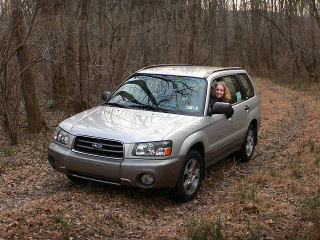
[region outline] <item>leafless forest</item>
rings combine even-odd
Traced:
[[[44,111],[62,111],[69,115],[88,108],[98,103],[103,90],[112,90],[132,72],[146,65],[169,63],[184,63],[198,65],[229,66],[240,66],[248,70],[251,75],[267,76],[276,79],[285,78],[290,85],[303,81],[302,87],[319,86],[320,76],[320,0],[173,0],[169,1],[159,0],[46,0],[0,0],[0,114],[2,126],[6,133],[8,141],[15,145],[19,142],[18,123],[24,122],[31,132],[38,132],[47,126],[44,116]]]

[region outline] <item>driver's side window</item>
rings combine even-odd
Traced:
[[[231,96],[230,102],[231,104],[239,102],[243,100],[243,95],[241,91],[241,88],[237,80],[236,76],[232,75],[227,76],[221,77],[218,79],[220,80],[226,83],[226,84],[229,89]]]

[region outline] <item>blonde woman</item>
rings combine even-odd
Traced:
[[[213,95],[210,95],[214,98],[215,102],[229,102],[231,98],[231,95],[229,90],[225,83],[226,82],[219,82],[215,83],[214,87],[211,94]]]
[[[220,81],[220,82],[215,83],[211,93],[210,96],[209,105],[211,109],[212,110],[213,110],[213,106],[215,102],[225,102],[229,103],[230,102],[231,96],[230,92],[225,82]],[[227,118],[230,118],[233,114],[234,111],[232,107],[231,108],[230,113],[227,114]]]

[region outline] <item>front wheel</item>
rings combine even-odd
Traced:
[[[170,195],[171,199],[176,202],[186,202],[192,200],[197,194],[199,190],[203,177],[203,161],[201,156],[199,152],[195,150],[191,150],[187,155],[184,163],[180,173],[178,181],[175,187],[171,190]]]
[[[256,128],[251,124],[248,129],[246,135],[246,137],[241,147],[241,148],[237,154],[237,155],[240,160],[241,161],[246,162],[250,160],[253,154],[255,146],[257,141],[256,136],[257,136],[256,132]]]

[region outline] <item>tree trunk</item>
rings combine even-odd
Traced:
[[[243,52],[243,47],[244,45],[242,40],[243,30],[242,32],[242,27],[239,21],[238,0],[234,0],[232,1],[233,11],[233,24],[234,32],[233,41],[234,47],[236,54],[234,57],[234,59],[237,55],[241,66],[245,66],[245,64]]]
[[[12,113],[12,108],[13,108],[9,102],[9,93],[9,89],[6,89],[8,84],[7,83],[7,65],[3,63],[2,68],[2,76],[0,84],[0,113],[0,117],[2,124],[3,127],[6,133],[8,134],[9,138],[11,144],[14,145],[18,144],[18,136],[16,128],[16,120]]]
[[[25,44],[21,44],[24,42],[24,30],[23,15],[20,0],[13,0],[12,18],[13,22],[12,35],[16,39],[18,63],[19,63],[22,74],[21,90],[23,95],[25,106],[27,113],[27,117],[28,129],[33,132],[39,132],[45,125],[39,104],[34,81],[35,77],[29,66],[29,52],[28,48]]]
[[[320,28],[320,17],[319,15],[317,6],[319,6],[320,2],[319,0],[318,0],[317,4],[315,0],[311,0],[313,10],[311,16],[315,18],[318,24],[319,30]]]
[[[293,63],[292,69],[293,76],[292,80],[293,82],[297,74],[300,70],[299,61],[297,51],[295,47],[294,39],[293,34],[293,29],[294,11],[293,0],[288,0],[287,8],[286,10],[288,26],[289,44],[290,49]]]
[[[195,56],[194,51],[197,32],[196,25],[196,12],[197,4],[195,1],[191,1],[189,4],[191,5],[188,8],[188,12],[190,21],[189,32],[189,40],[187,58],[187,63],[191,64],[195,64]]]
[[[66,80],[64,74],[64,68],[63,64],[59,63],[51,63],[51,70],[52,90],[52,104],[53,109],[57,109],[65,107],[66,103],[67,94],[66,93]]]
[[[64,65],[62,61],[64,50],[59,47],[62,37],[61,35],[53,35],[49,51],[50,57],[54,60],[50,62],[51,73],[52,89],[52,105],[53,109],[66,109],[67,95],[67,85],[64,70]],[[55,0],[53,9],[50,13],[52,18],[57,21],[59,31],[62,31],[63,27],[63,5],[59,0]]]
[[[69,114],[79,113],[82,109],[80,94],[79,85],[76,70],[76,60],[75,39],[74,35],[75,33],[75,29],[73,24],[74,16],[74,6],[73,8],[74,2],[71,0],[67,0],[69,1],[64,1],[64,10],[65,32],[65,51],[66,71],[66,75],[68,91],[68,108]]]
[[[210,25],[209,32],[210,32],[208,41],[209,45],[209,61],[210,65],[215,65],[214,58],[214,52],[215,44],[217,40],[216,35],[216,30],[217,26],[216,21],[216,14],[218,3],[217,5],[217,0],[212,0],[214,1],[210,1],[209,6],[209,21]]]
[[[124,41],[122,46],[120,46],[120,50],[118,55],[113,57],[119,58],[118,59],[118,66],[116,67],[115,80],[117,82],[118,82],[123,79],[122,78],[125,71],[124,70],[127,64],[128,54],[130,48],[130,44],[132,36],[131,36],[133,28],[132,23],[133,18],[134,14],[134,9],[137,2],[137,0],[130,0],[130,5],[129,14],[127,18],[127,29],[126,34],[124,37]]]
[[[302,49],[300,53],[302,63],[309,77],[309,86],[307,87],[310,87],[310,81],[315,82],[317,83],[319,79],[319,73],[317,70],[318,60],[319,56],[317,52],[317,45],[315,33],[315,20],[312,16],[309,20],[310,32],[310,42],[309,50],[306,50]],[[310,15],[313,16],[315,13],[311,2],[310,4]]]
[[[241,0],[241,3],[243,10],[242,16],[244,25],[244,33],[246,37],[244,44],[245,48],[246,60],[247,64],[246,64],[249,71],[252,71],[254,63],[253,64],[254,59],[253,58],[251,48],[252,50],[252,45],[250,40],[251,34],[250,36],[251,32],[249,29],[249,16],[247,15],[250,15],[248,7],[248,2],[245,0]]]
[[[259,41],[258,39],[260,38],[259,19],[258,13],[259,9],[259,1],[257,0],[251,0],[251,25],[252,29],[251,34],[251,40],[252,48],[249,50],[252,51],[252,55],[254,60],[252,63],[253,63],[253,67],[255,71],[255,72],[259,73],[259,64],[260,60],[259,51],[260,53]]]
[[[270,41],[269,42],[269,47],[270,65],[270,70],[272,69],[275,71],[277,71],[277,65],[275,61],[275,43],[274,30],[271,23],[269,22],[268,26],[267,26],[269,34]],[[270,18],[273,19],[276,12],[275,10],[276,6],[276,0],[272,0],[271,3],[271,9],[270,14],[271,14]],[[268,10],[266,6],[265,10],[265,14],[267,14]]]
[[[180,37],[176,37],[175,40],[177,47],[177,62],[184,62],[185,60],[183,54],[184,54],[183,51],[185,49],[186,41],[185,39],[186,37],[185,33],[187,29],[186,26],[186,24],[182,24],[184,21],[185,9],[182,7],[176,9],[175,10],[177,14],[176,16],[177,20],[175,26],[177,30],[177,35]],[[178,2],[179,6],[184,6],[181,4],[183,4],[181,0],[179,1]]]
[[[228,36],[228,9],[227,0],[222,0],[221,3],[221,11],[222,17],[221,17],[223,29],[222,36],[223,54],[223,66],[228,67],[229,63],[229,55]]]
[[[89,56],[87,44],[87,35],[88,29],[87,24],[89,19],[87,9],[90,9],[90,1],[86,0],[81,0],[81,12],[80,16],[79,33],[79,69],[80,85],[80,89],[82,106],[82,110],[87,109],[89,104],[89,71],[88,67]]]

